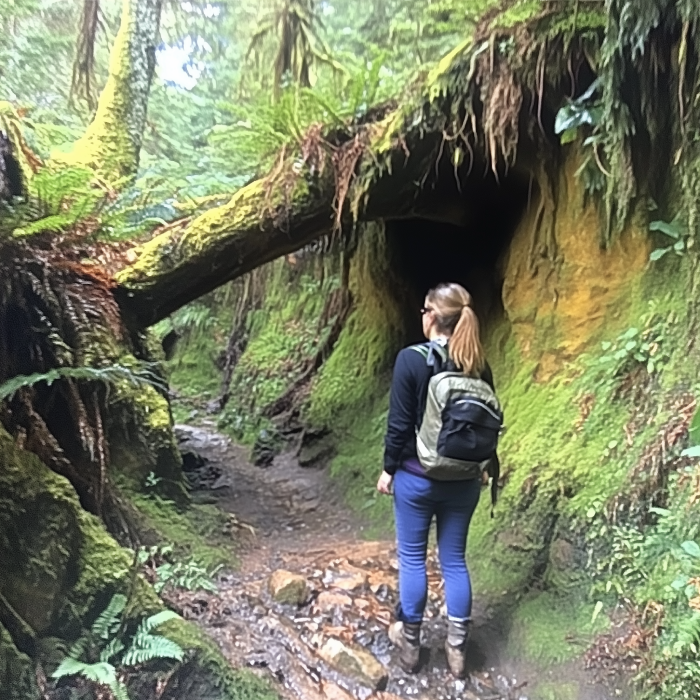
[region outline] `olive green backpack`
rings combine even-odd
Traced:
[[[503,425],[502,409],[493,389],[483,379],[469,376],[458,370],[449,359],[447,348],[435,342],[410,347],[425,357],[427,364],[433,368],[433,375],[429,382],[424,413],[417,435],[417,456],[428,477],[438,480],[465,480],[481,478],[485,472],[492,478],[492,500],[495,504],[499,465],[496,450],[499,436]]]

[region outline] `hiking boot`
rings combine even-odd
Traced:
[[[448,620],[448,632],[445,644],[445,650],[449,669],[453,676],[459,679],[464,678],[465,672],[465,654],[469,628],[469,621]]]
[[[398,621],[390,625],[388,634],[391,641],[399,650],[399,658],[400,664],[404,671],[411,673],[416,672],[419,663],[420,649],[420,623],[406,623]]]

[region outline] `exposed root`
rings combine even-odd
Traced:
[[[129,348],[130,342],[111,292],[111,281],[96,268],[88,268],[56,251],[15,245],[7,259],[11,262],[0,265],[0,383],[14,376],[45,372],[62,367],[102,367],[115,361],[114,353]],[[108,395],[99,381],[62,378],[51,384],[41,383],[19,389],[0,414],[3,425],[24,449],[33,452],[50,468],[70,481],[86,510],[102,517],[109,494],[108,470],[109,454],[103,413]]]
[[[352,139],[340,147],[333,153],[332,160],[334,169],[335,187],[335,194],[333,206],[335,213],[335,229],[340,230],[344,205],[356,174],[357,165],[362,157],[368,150],[368,138],[367,133],[364,129]]]

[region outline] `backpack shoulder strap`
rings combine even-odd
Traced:
[[[422,343],[424,344],[418,344],[409,346],[409,349],[418,352],[423,358],[427,360],[429,353],[429,348],[428,344]]]
[[[448,351],[446,346],[434,341],[409,346],[409,349],[416,351],[426,360],[426,364],[432,368],[433,376],[448,367],[449,359]]]

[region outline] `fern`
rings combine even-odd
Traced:
[[[110,640],[118,629],[120,622],[121,615],[127,603],[127,597],[121,594],[115,594],[107,607],[98,617],[95,621],[91,629],[92,633],[96,636],[104,640]]]
[[[76,675],[80,675],[96,683],[112,687],[117,683],[116,670],[112,664],[104,662],[100,662],[89,664],[67,656],[61,663],[51,676],[56,679]]]
[[[155,658],[169,658],[177,660],[182,660],[185,651],[178,644],[160,635],[152,635],[150,631],[167,622],[179,618],[177,614],[169,610],[164,610],[143,620],[140,624],[129,648],[124,655],[122,659],[123,664],[129,666],[144,663]]]
[[[165,658],[181,661],[184,656],[184,650],[179,644],[161,635],[155,635],[147,634],[143,636],[135,638],[132,645],[122,658],[122,663],[126,666],[132,666],[144,663],[154,659]]]
[[[692,615],[684,618],[675,625],[676,637],[676,641],[673,647],[674,653],[678,654],[687,651],[689,651],[696,655],[700,648],[700,612],[695,611]]]
[[[177,614],[170,610],[164,610],[149,617],[142,621],[137,631],[135,639],[137,639],[148,634],[157,627],[165,623],[180,618]]]
[[[113,365],[105,368],[79,367],[67,367],[53,369],[45,373],[37,373],[30,375],[18,375],[0,384],[0,401],[13,397],[19,389],[43,382],[50,386],[54,381],[65,378],[99,381],[107,383],[114,383],[118,381],[126,381],[136,386],[146,384],[153,386],[165,392],[167,388],[162,379],[152,371],[146,368],[136,371],[120,365]]]
[[[67,168],[56,171],[45,168],[37,173],[31,181],[31,192],[28,200],[16,208],[11,222],[14,237],[26,237],[40,233],[61,233],[68,230],[81,220],[94,214],[104,200],[105,193],[92,185],[93,175],[92,171],[82,168]]]
[[[105,662],[109,662],[114,658],[119,656],[124,651],[125,647],[124,643],[120,639],[115,637],[109,641],[107,645],[100,653],[100,661]]]
[[[151,634],[152,630],[169,621],[180,618],[177,614],[169,610],[163,610],[141,621],[127,649],[123,640],[118,636],[122,614],[127,604],[127,598],[121,594],[115,594],[106,608],[95,620],[87,637],[82,638],[71,647],[69,654],[60,664],[52,676],[56,679],[72,676],[80,676],[92,682],[109,688],[116,700],[130,700],[126,686],[118,677],[119,669],[143,664],[155,659],[170,659],[180,662],[184,656],[184,650],[180,645],[164,636]],[[100,648],[98,661],[90,663],[81,659],[90,647],[92,642]]]

